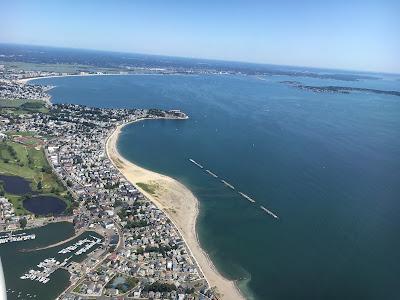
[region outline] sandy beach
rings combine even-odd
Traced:
[[[41,79],[51,78],[64,77],[78,77],[97,76],[110,76],[127,75],[125,74],[120,74],[117,73],[113,74],[75,74],[59,75],[55,75],[45,76],[33,77],[20,79],[16,80],[20,83],[25,84],[32,80]]]
[[[107,154],[114,164],[125,177],[129,181],[133,184],[158,207],[164,211],[172,221],[178,229],[186,242],[207,280],[212,287],[216,286],[218,291],[223,299],[231,300],[240,299],[244,299],[233,281],[229,281],[218,272],[207,255],[202,249],[199,243],[195,229],[197,216],[199,211],[199,203],[197,199],[189,189],[175,179],[169,177],[140,167],[130,162],[121,156],[117,149],[117,142],[122,126],[118,126],[108,139],[106,145]],[[138,183],[146,184],[152,186],[152,193],[147,192],[138,186]]]
[[[30,81],[38,79],[42,79],[64,77],[84,77],[103,76],[130,76],[151,75],[157,76],[172,75],[180,75],[178,74],[172,74],[152,73],[131,73],[127,74],[115,73],[103,73],[101,74],[76,74],[56,75],[42,76],[19,79],[16,81],[23,84],[27,84]]]

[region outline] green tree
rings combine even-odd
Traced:
[[[27,223],[27,219],[24,217],[23,217],[19,219],[19,223],[21,228],[24,229],[26,227]]]

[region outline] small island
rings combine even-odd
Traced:
[[[396,96],[400,96],[400,91],[388,91],[375,89],[365,88],[352,87],[338,86],[315,86],[305,85],[300,82],[296,81],[281,81],[280,83],[288,85],[288,86],[300,89],[317,93],[335,93],[348,94],[354,92],[358,92],[371,93],[389,95]]]

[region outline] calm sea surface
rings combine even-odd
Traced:
[[[400,261],[400,97],[364,93],[344,94],[319,94],[288,87],[278,82],[293,79],[287,76],[257,78],[240,76],[115,76],[43,79],[35,82],[58,86],[51,91],[54,103],[67,102],[103,107],[124,107],[181,109],[190,115],[188,121],[148,121],[124,127],[118,146],[121,153],[130,160],[142,166],[174,177],[191,189],[200,201],[201,212],[197,226],[201,243],[219,270],[227,277],[238,281],[239,286],[249,299],[396,299],[399,293]],[[298,78],[303,84],[354,86],[400,91],[400,80],[390,77],[379,80],[365,80],[357,82]],[[257,201],[254,205],[188,161],[191,157]],[[276,220],[261,210],[261,204],[279,215],[280,219]]]

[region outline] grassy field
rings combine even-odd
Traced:
[[[144,183],[140,182],[136,184],[145,191],[152,195],[156,195],[157,190],[159,189],[159,185],[155,183]]]
[[[45,157],[44,150],[37,144],[33,143],[37,139],[32,139],[32,141],[26,144],[22,144],[9,140],[4,142],[0,142],[0,174],[20,176],[31,182],[32,190],[41,194],[50,194],[66,200],[67,191],[52,172],[51,168]],[[22,201],[24,196],[20,196],[7,194],[6,195],[14,205],[17,214],[23,214],[28,212],[22,207]],[[71,204],[67,200],[67,205]]]
[[[14,99],[0,99],[0,114],[24,114],[38,112],[46,113],[49,111],[45,104],[45,102],[41,100]]]

